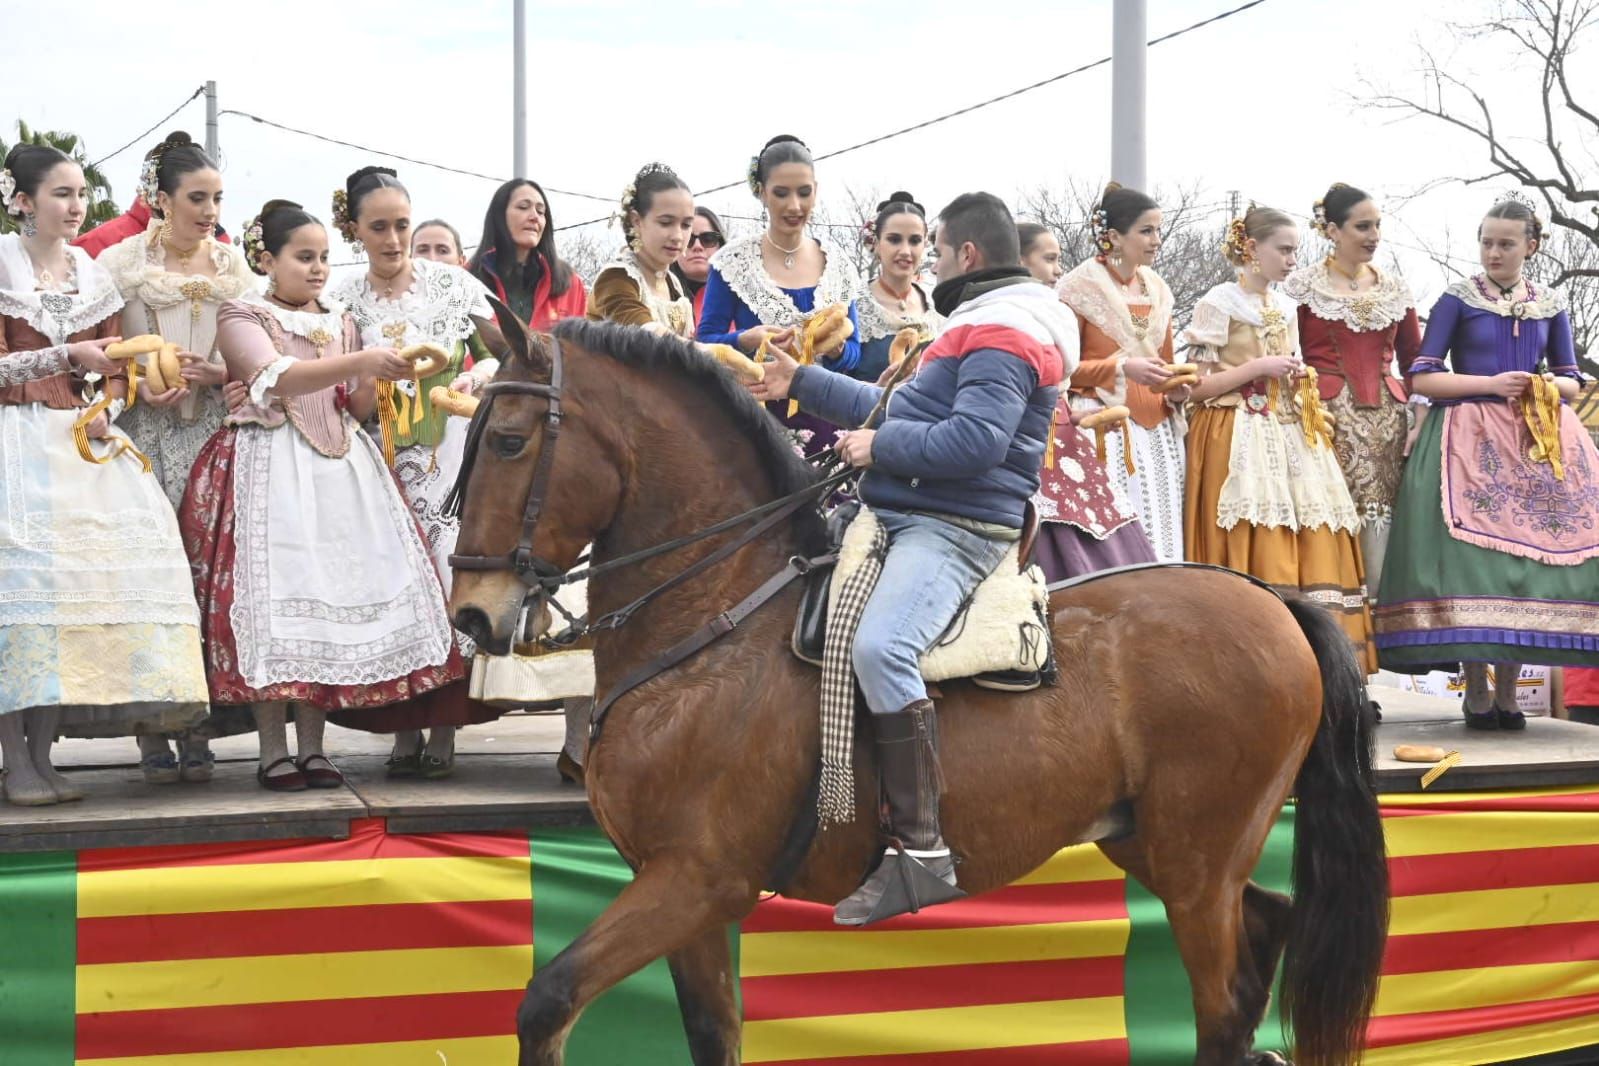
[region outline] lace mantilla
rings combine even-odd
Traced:
[[[73,372],[65,345],[58,345],[50,348],[12,353],[0,358],[0,389]]]
[[[1538,296],[1537,300],[1525,303],[1511,303],[1501,300],[1491,300],[1484,296],[1476,284],[1477,276],[1453,282],[1445,291],[1447,295],[1452,295],[1468,306],[1506,317],[1518,317],[1528,319],[1548,319],[1568,309],[1562,293],[1545,285],[1535,285]],[[1523,312],[1518,315],[1512,313],[1512,307],[1524,308]],[[1492,288],[1493,282],[1487,282]]]
[[[811,315],[799,310],[793,301],[771,277],[764,267],[761,256],[762,235],[756,235],[732,241],[713,257],[711,265],[719,271],[735,295],[755,314],[762,324],[785,327],[803,324]],[[816,286],[813,305],[816,310],[853,300],[860,286],[858,279],[843,252],[824,241],[820,243],[826,262],[823,273]]]
[[[1149,314],[1136,324],[1122,287],[1110,277],[1109,270],[1095,259],[1088,259],[1064,276],[1057,287],[1057,294],[1064,303],[1102,331],[1118,345],[1116,376],[1112,387],[1096,389],[1099,399],[1107,405],[1124,403],[1126,399],[1125,359],[1135,356],[1163,362],[1160,349],[1170,325],[1174,299],[1168,286],[1152,269],[1140,266],[1136,271],[1150,302]]]
[[[488,291],[475,277],[458,267],[422,259],[412,259],[413,281],[408,291],[393,300],[379,296],[368,283],[365,272],[349,277],[333,290],[332,297],[346,306],[360,328],[363,344],[375,347],[396,347],[431,342],[449,351],[477,330],[474,318],[493,320],[494,313],[488,301]],[[397,337],[384,329],[392,326],[396,332],[402,323],[406,330]]]
[[[155,219],[145,233],[128,238],[106,251],[100,260],[125,298],[136,296],[151,308],[159,310],[196,299],[219,304],[228,300],[237,299],[254,290],[255,280],[238,249],[218,241],[210,242],[209,255],[215,271],[215,277],[196,274],[187,275],[171,272],[165,269],[163,247],[158,237],[160,222]]]
[[[268,312],[284,331],[316,343],[328,344],[331,339],[343,336],[343,320],[346,310],[343,304],[326,296],[317,302],[327,310],[320,312],[287,309],[258,294],[252,292],[240,297],[240,301],[254,308]]]
[[[1353,293],[1333,279],[1326,262],[1322,260],[1296,271],[1283,283],[1282,290],[1285,295],[1305,306],[1317,317],[1326,321],[1342,322],[1355,332],[1370,332],[1382,330],[1402,320],[1416,306],[1411,290],[1402,277],[1372,268],[1379,281],[1367,292]]]
[[[860,328],[860,342],[864,344],[895,334],[906,327],[926,330],[930,335],[938,333],[942,319],[932,308],[931,296],[920,283],[913,283],[913,287],[920,295],[922,302],[929,310],[900,312],[883,307],[872,291],[871,282],[866,280],[855,298]]]
[[[56,344],[66,343],[69,337],[89,329],[118,312],[124,301],[107,270],[78,248],[68,247],[77,278],[77,292],[39,291],[32,262],[16,233],[0,236],[0,315],[20,319]]]
[[[679,280],[669,269],[665,275],[671,299],[661,299],[649,283],[644,270],[630,249],[624,248],[617,257],[602,268],[600,275],[610,270],[621,270],[637,285],[641,299],[655,321],[669,330],[673,335],[687,339],[692,338],[693,305],[682,289]]]

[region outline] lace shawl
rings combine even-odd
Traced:
[[[711,265],[719,271],[731,290],[757,317],[762,324],[785,327],[803,324],[813,312],[801,312],[790,297],[771,277],[764,267],[761,255],[762,234],[733,240],[721,249],[711,260]],[[815,310],[851,301],[860,288],[859,279],[842,251],[821,240],[820,245],[826,261],[823,273],[816,285],[813,306]]]
[[[70,336],[89,329],[120,311],[124,302],[109,272],[80,249],[68,245],[67,254],[71,257],[76,276],[76,292],[39,290],[32,262],[17,234],[0,235],[0,315],[20,319],[57,345],[66,343]]]
[[[1371,332],[1383,330],[1402,320],[1416,303],[1407,283],[1399,275],[1377,271],[1378,282],[1371,290],[1357,293],[1341,289],[1332,277],[1326,261],[1322,260],[1294,272],[1283,284],[1281,291],[1293,300],[1306,306],[1318,318],[1332,322],[1342,322],[1353,332]]]

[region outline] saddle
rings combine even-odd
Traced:
[[[991,575],[975,589],[942,636],[922,658],[922,677],[930,682],[968,678],[981,687],[998,691],[1029,692],[1054,677],[1046,580],[1032,559],[1039,529],[1038,515],[1028,504],[1021,537]],[[832,562],[816,566],[806,576],[790,644],[795,657],[818,667],[822,665],[832,593],[851,572],[874,534],[877,519],[853,500],[836,508],[826,519]]]

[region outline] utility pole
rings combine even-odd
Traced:
[[[205,146],[207,156],[214,162],[219,162],[218,117],[217,90],[215,81],[209,80],[204,85],[206,112],[206,123]]]
[[[1111,178],[1127,187],[1147,191],[1146,152],[1147,13],[1145,0],[1114,0],[1113,25]]]
[[[513,177],[523,178],[527,176],[527,90],[526,67],[526,19],[525,0],[514,0],[513,29],[514,44],[513,99]]]

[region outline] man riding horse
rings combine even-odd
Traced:
[[[959,196],[939,215],[935,241],[935,308],[949,320],[942,336],[927,350],[917,375],[894,394],[880,427],[844,431],[834,447],[850,465],[869,469],[860,482],[859,495],[873,510],[887,537],[887,555],[859,622],[853,650],[853,668],[871,713],[891,841],[877,867],[858,889],[835,907],[834,922],[854,927],[911,909],[892,889],[902,877],[936,877],[949,888],[919,893],[921,906],[958,897],[954,859],[940,831],[936,715],[921,673],[920,659],[943,634],[976,587],[991,574],[1021,535],[1027,502],[1036,491],[1058,391],[1078,363],[1078,328],[1070,312],[1021,265],[1014,219],[1002,200],[979,191]],[[761,400],[792,398],[805,410],[840,426],[862,425],[882,397],[883,389],[778,355],[752,392]]]

